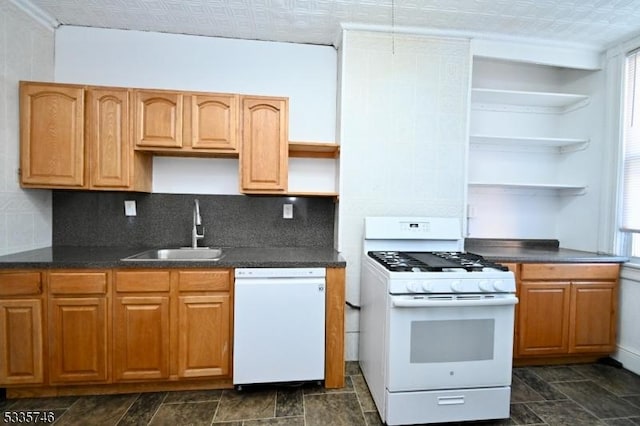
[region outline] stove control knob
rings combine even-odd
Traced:
[[[493,283],[493,288],[498,292],[509,292],[510,290],[508,287],[507,283],[504,282],[504,280],[494,280]]]
[[[420,283],[421,282],[413,281],[409,281],[406,286],[407,290],[411,293],[419,293],[422,291],[422,287]]]
[[[450,286],[453,291],[456,292],[462,292],[463,290],[462,282],[459,280],[455,280],[453,281],[452,281]]]
[[[433,292],[433,285],[431,282],[427,281],[426,281],[424,282],[423,282],[421,287],[424,292],[429,293]]]
[[[479,288],[482,292],[492,292],[494,291],[494,287],[492,283],[488,280],[480,280],[478,284]]]

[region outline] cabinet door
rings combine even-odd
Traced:
[[[520,286],[518,311],[519,331],[517,352],[518,356],[566,354],[568,349],[569,314],[570,304],[570,282],[535,282],[523,281]]]
[[[137,147],[181,148],[182,144],[183,95],[179,93],[167,92],[135,91],[135,142]]]
[[[206,95],[192,94],[191,99],[191,145],[193,149],[212,149],[227,152],[237,152],[238,117],[239,113],[237,95]]]
[[[107,380],[107,336],[107,301],[105,297],[74,297],[72,298],[52,298],[50,302],[49,319],[50,383],[99,382]]]
[[[616,334],[617,287],[615,282],[574,282],[571,291],[572,295],[571,308],[569,342],[569,352],[574,353],[587,353],[591,352],[602,353],[608,353],[615,350]]]
[[[92,89],[87,91],[87,144],[89,153],[90,171],[90,188],[128,188],[131,184],[131,174],[133,149],[130,144],[129,129],[129,95],[126,89]]]
[[[114,367],[116,380],[166,379],[169,375],[169,296],[128,296],[126,297],[117,297],[115,301],[114,326]]]
[[[179,296],[178,320],[180,333],[178,343],[178,373],[180,377],[192,377],[225,376],[229,375],[231,362],[230,333],[231,324],[230,317],[230,298],[228,294],[220,294],[216,295]]]
[[[40,299],[19,299],[15,300],[0,300],[0,384],[6,385],[23,384],[36,384],[43,383],[43,354],[42,303]]]
[[[242,147],[240,154],[241,178],[241,187],[243,193],[282,193],[287,191],[288,137],[288,100],[283,98],[242,97],[242,122],[243,126]]]
[[[21,163],[21,182],[24,186],[65,187],[83,187],[85,170],[84,157],[84,89],[80,87],[50,84],[21,83],[20,90]]]

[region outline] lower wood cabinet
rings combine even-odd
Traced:
[[[12,272],[0,272],[0,385],[42,384],[44,380],[43,311],[42,276],[40,272]]]
[[[139,380],[230,376],[231,354],[231,269],[211,270],[117,271],[115,276],[114,331],[114,381],[135,381]]]
[[[0,387],[5,387],[9,398],[69,394],[95,393],[98,386],[104,386],[105,392],[138,392],[142,389],[150,390],[227,388],[232,386],[233,290],[233,270],[221,268],[209,269],[137,269],[0,270]],[[326,366],[325,388],[344,388],[344,310],[345,268],[327,268]]]
[[[115,380],[130,380],[169,379],[169,352],[170,348],[169,329],[170,316],[169,311],[169,294],[162,296],[134,296],[116,297],[115,303],[114,344],[114,354]]]
[[[170,329],[170,306],[171,272],[167,270],[153,271],[116,271],[115,276],[114,322],[114,381],[161,379],[169,379]]]
[[[110,273],[106,271],[53,271],[49,273],[48,286],[48,332],[49,354],[49,384],[105,382],[109,379],[110,348],[109,339],[109,331]]]
[[[517,308],[516,341],[515,358],[606,354],[610,353],[615,349],[617,312],[617,294],[619,270],[619,264],[522,264],[518,281],[518,291],[519,303]]]

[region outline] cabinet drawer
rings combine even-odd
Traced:
[[[231,274],[231,270],[211,270],[207,271],[179,271],[179,291],[228,291],[230,288]]]
[[[617,280],[619,275],[619,264],[591,264],[587,263],[581,264],[569,264],[551,263],[549,264],[523,264],[521,270],[521,279],[525,280],[530,279],[544,280],[551,279],[556,279],[575,280],[579,279],[594,280],[602,279],[611,280]]]
[[[168,292],[170,289],[170,271],[126,271],[128,272],[118,271],[115,276],[115,284],[117,292]]]
[[[50,293],[58,295],[79,294],[106,294],[107,290],[108,276],[108,272],[51,272],[49,275],[49,285]]]
[[[0,296],[29,295],[41,294],[42,290],[42,281],[41,272],[17,272],[13,273],[0,273]]]

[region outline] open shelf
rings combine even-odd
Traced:
[[[470,135],[470,143],[480,145],[491,145],[518,149],[535,148],[544,148],[555,149],[560,152],[572,152],[581,150],[586,148],[589,143],[589,139],[577,138],[559,138],[537,137],[515,136],[504,136],[480,134]]]
[[[296,191],[289,192],[284,196],[293,197],[331,197],[337,202],[339,198],[339,194],[336,192],[314,192]]]
[[[477,88],[472,88],[471,100],[475,108],[493,110],[540,112],[557,113],[564,113],[581,108],[589,103],[590,97],[586,95],[563,93],[520,91]]]
[[[314,142],[295,141],[289,141],[289,157],[302,158],[336,158],[339,156],[340,146],[334,143]]]
[[[541,190],[552,191],[560,194],[571,195],[582,195],[586,192],[587,186],[582,185],[564,184],[551,184],[529,183],[510,183],[488,182],[470,182],[469,187],[486,188],[517,190]]]

